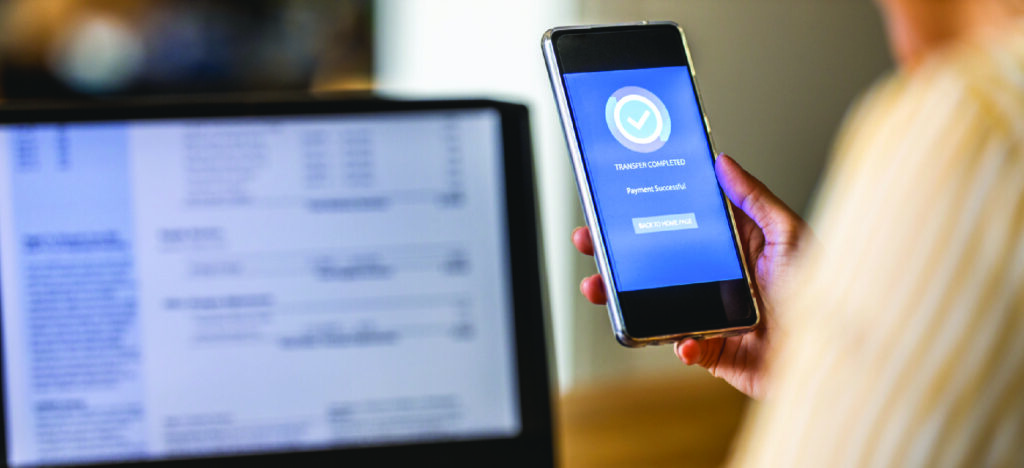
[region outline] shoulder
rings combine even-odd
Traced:
[[[1017,139],[1024,135],[1024,23],[1019,23],[1017,29],[996,37],[963,43],[929,64],[921,80],[943,80],[955,82],[962,89],[964,102],[978,107],[981,116],[989,125]]]
[[[1004,35],[1000,41],[991,40],[963,43],[935,56],[912,73],[894,73],[880,80],[851,107],[837,140],[824,187],[854,189],[850,185],[877,177],[879,172],[898,165],[911,173],[931,172],[935,167],[960,167],[967,171],[983,162],[980,157],[1018,159],[1024,157],[1020,142],[1024,134],[1024,22],[1022,28]],[[825,190],[817,204],[816,217],[823,205],[835,190]],[[991,149],[982,155],[975,150],[982,147]]]
[[[1024,133],[1024,23],[1018,23],[1018,27],[995,36],[965,41],[936,54],[912,73],[894,75],[877,87],[864,102],[870,120],[887,119],[890,125],[908,129],[963,125],[968,122],[983,127],[993,135],[1018,140]]]

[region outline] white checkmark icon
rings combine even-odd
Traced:
[[[605,102],[605,119],[612,136],[627,149],[637,152],[648,153],[658,150],[667,142],[670,130],[669,113],[664,104],[656,95],[645,89],[634,86],[624,86],[613,93]]]
[[[645,111],[639,120],[635,120],[631,117],[627,117],[627,122],[634,126],[638,130],[641,128],[651,115],[651,110],[645,110]]]

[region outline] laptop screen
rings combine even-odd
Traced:
[[[0,125],[0,298],[2,302],[4,425],[9,466],[65,465],[512,437],[521,432],[500,117],[492,108],[352,114],[162,119]]]

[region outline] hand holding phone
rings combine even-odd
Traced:
[[[675,354],[687,365],[700,365],[752,398],[764,398],[765,386],[763,360],[768,353],[775,331],[775,304],[801,244],[808,238],[809,232],[805,222],[778,198],[762,183],[744,170],[728,156],[722,155],[716,161],[715,170],[720,183],[728,197],[739,210],[734,212],[738,231],[759,295],[762,318],[761,325],[755,332],[744,335],[697,340],[688,338],[675,343]],[[584,279],[580,286],[582,294],[595,304],[606,304],[606,299],[601,275],[597,274]],[[584,227],[573,231],[572,241],[580,253],[594,255],[590,231]]]

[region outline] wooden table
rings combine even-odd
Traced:
[[[628,380],[574,389],[561,397],[556,409],[558,450],[562,468],[663,467],[718,467],[725,461],[748,401],[746,397],[723,382],[708,375],[682,373],[676,377]]]

